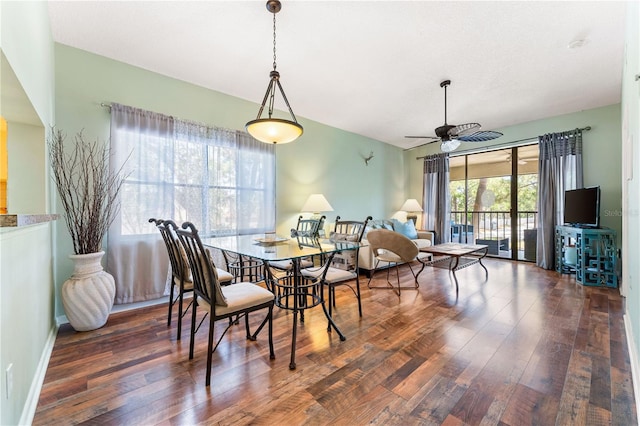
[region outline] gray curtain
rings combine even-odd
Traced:
[[[538,207],[537,258],[537,265],[545,269],[555,269],[555,225],[563,224],[564,210],[564,191],[583,187],[582,134],[580,128],[567,132],[548,134],[539,137],[539,182]]]
[[[449,241],[450,235],[450,207],[449,184],[449,157],[447,153],[442,153],[425,157],[424,161],[423,176],[423,194],[424,228],[427,230],[432,230],[436,232],[436,236],[435,243],[443,243]]]

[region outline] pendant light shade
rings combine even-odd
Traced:
[[[248,133],[256,139],[266,143],[282,144],[292,142],[298,138],[303,132],[303,127],[298,123],[285,94],[280,81],[280,75],[276,68],[276,19],[275,15],[281,10],[281,3],[277,0],[268,0],[266,6],[268,11],[273,13],[273,69],[270,73],[270,80],[264,97],[256,119],[248,122],[245,126]],[[277,118],[272,118],[276,91],[279,91],[290,113],[292,120]],[[266,105],[268,108],[268,118],[261,118]]]
[[[260,141],[267,143],[272,143],[283,144],[292,142],[298,138],[303,132],[303,127],[296,122],[280,119],[271,118],[269,119],[258,119],[250,121],[246,125],[246,129],[251,136]]]

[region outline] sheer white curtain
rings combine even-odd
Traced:
[[[129,157],[125,168],[132,171],[121,190],[121,212],[109,230],[108,237],[107,270],[114,276],[116,283],[116,304],[129,303],[163,297],[168,268],[166,248],[155,226],[147,222],[149,218],[172,219],[179,225],[185,221],[192,221],[203,235],[232,235],[242,233],[262,233],[275,228],[275,150],[272,145],[259,142],[242,132],[212,127],[122,105],[112,103],[111,116],[111,145],[114,153],[113,168]]]
[[[426,156],[424,160],[423,177],[423,206],[424,228],[427,230],[434,230],[436,233],[436,243],[443,243],[449,241],[450,233],[450,207],[449,184],[449,156],[445,153]]]
[[[131,172],[122,188],[120,198],[121,207],[120,212],[109,229],[106,268],[114,277],[116,285],[115,303],[120,304],[155,299],[163,296],[168,268],[168,258],[164,244],[155,226],[148,223],[149,218],[170,218],[172,196],[173,164],[172,156],[173,146],[174,121],[172,117],[118,104],[111,104],[111,129],[112,169],[126,161],[125,169]]]
[[[537,265],[545,269],[555,269],[555,225],[563,224],[564,210],[564,191],[583,187],[582,138],[582,133],[580,129],[567,132],[548,134],[539,137],[539,183],[538,206],[537,257]]]
[[[201,234],[214,236],[263,233],[275,229],[275,149],[273,145],[260,142],[243,132],[206,126],[202,124],[176,119],[175,134],[179,165],[176,169],[177,178],[175,188],[176,206],[179,206],[172,215],[178,224],[188,220],[196,224]]]

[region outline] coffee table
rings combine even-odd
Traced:
[[[456,296],[458,295],[459,287],[456,275],[456,271],[475,264],[479,264],[485,271],[485,275],[488,279],[488,269],[483,265],[482,260],[487,254],[488,250],[488,245],[473,244],[445,243],[431,246],[420,249],[421,252],[431,253],[433,256],[433,260],[427,261],[417,258],[422,263],[422,267],[418,275],[421,273],[425,266],[431,266],[437,263],[449,261],[449,269],[453,274],[454,279],[456,286]]]

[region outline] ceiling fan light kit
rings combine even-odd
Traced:
[[[281,9],[281,2],[278,0],[269,0],[266,4],[267,10],[273,14],[273,69],[270,73],[270,80],[264,97],[256,119],[246,123],[245,127],[248,133],[256,139],[262,142],[268,143],[281,144],[292,142],[302,135],[303,131],[303,127],[298,123],[280,82],[280,75],[276,68],[276,15]],[[290,113],[292,120],[272,118],[276,89],[278,89]],[[261,118],[264,109],[268,100],[268,118]]]
[[[451,152],[457,149],[461,144],[461,142],[457,139],[452,139],[448,140],[443,140],[440,147],[441,151],[446,153]]]
[[[404,136],[407,138],[421,138],[434,139],[434,142],[441,141],[441,151],[446,152],[451,152],[458,148],[462,142],[482,142],[496,139],[504,134],[494,131],[480,131],[481,127],[480,123],[468,123],[457,125],[451,125],[447,123],[447,87],[451,84],[451,80],[445,80],[440,83],[440,87],[444,88],[444,124],[435,129],[436,137],[430,136]]]

